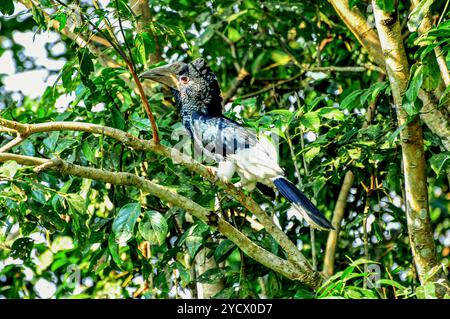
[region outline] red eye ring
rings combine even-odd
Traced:
[[[189,77],[184,75],[180,77],[180,82],[184,84],[188,83],[189,81]]]

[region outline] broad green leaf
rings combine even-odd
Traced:
[[[24,155],[31,156],[35,156],[36,153],[34,145],[29,139],[25,139],[20,145],[20,148]]]
[[[33,189],[31,192],[31,197],[36,201],[44,205],[48,204],[47,203],[47,200],[44,193],[41,190],[37,189]]]
[[[418,4],[411,12],[408,17],[408,19],[407,26],[410,32],[415,32],[418,28],[422,22],[424,18],[428,12],[430,7],[434,1],[435,0],[421,0]]]
[[[431,167],[436,174],[437,175],[439,175],[449,167],[450,161],[450,152],[444,152],[437,154],[433,155],[430,159],[430,163]]]
[[[422,106],[422,101],[416,97],[418,97],[419,90],[423,84],[424,74],[424,69],[423,65],[417,65],[419,66],[414,65],[411,69],[411,75],[408,87],[403,98],[402,105],[403,109],[411,116],[417,114],[420,110]]]
[[[68,203],[70,208],[74,210],[74,212],[81,214],[84,214],[85,212],[85,206],[86,202],[83,197],[82,197],[78,194],[67,194],[65,198],[66,198],[67,202]]]
[[[64,29],[67,23],[67,17],[65,13],[58,13],[60,14],[56,14],[54,17],[53,16],[54,20],[58,21],[59,25],[59,29],[60,31]]]
[[[16,239],[12,245],[11,248],[10,256],[13,258],[18,258],[23,260],[27,260],[30,259],[32,249],[33,249],[34,244],[34,240],[30,238],[26,237]]]
[[[217,264],[218,264],[225,260],[236,247],[236,246],[231,240],[227,239],[221,241],[214,252],[214,258]]]
[[[209,269],[200,275],[197,279],[198,282],[209,284],[213,284],[217,283],[224,278],[225,272],[220,268],[211,268],[213,269]]]
[[[119,211],[113,222],[112,229],[115,236],[115,240],[119,243],[126,243],[132,238],[133,234],[134,227],[141,212],[141,205],[137,201],[133,203],[129,203],[123,206]]]
[[[121,130],[124,130],[125,126],[125,120],[123,115],[118,108],[114,105],[111,109],[112,113],[111,112],[112,118],[112,123],[114,128],[117,128]]]
[[[0,165],[0,176],[11,179],[15,176],[19,168],[19,166],[17,163],[17,162],[10,160],[11,161],[6,161],[6,162]]]
[[[168,233],[168,225],[166,220],[162,214],[156,211],[145,211],[143,220],[139,222],[138,228],[140,233],[145,240],[149,241],[151,245],[162,245],[165,241],[166,237]]]
[[[51,132],[49,136],[43,140],[43,144],[45,145],[48,150],[48,151],[52,152],[54,151],[58,141],[60,133],[59,131],[53,131],[55,132]]]
[[[271,52],[271,58],[279,65],[284,65],[290,62],[291,58],[288,54],[280,50],[275,50]]]
[[[318,112],[310,112],[303,114],[303,115],[300,119],[301,124],[307,129],[316,132],[319,130],[320,126],[320,120]]]
[[[356,102],[359,102],[358,98],[363,92],[362,90],[358,90],[351,93],[344,98],[341,103],[341,108],[344,109],[351,109],[356,106],[361,106],[359,104],[359,103],[356,105]]]
[[[229,27],[228,30],[228,37],[232,42],[236,42],[240,40],[242,37],[242,35],[235,29],[231,27]]]
[[[341,121],[345,119],[343,112],[338,109],[331,107],[324,107],[319,110],[319,115],[325,118],[338,121]]]
[[[383,11],[390,12],[394,11],[396,9],[393,0],[376,0],[376,3]]]
[[[94,164],[98,163],[97,162],[95,155],[95,151],[92,148],[88,142],[89,141],[84,141],[82,145],[82,147],[83,153],[88,161]]]
[[[209,230],[209,226],[204,223],[199,221],[194,225],[190,227],[188,231],[183,234],[178,243],[178,245],[186,244],[189,254],[191,258],[195,257],[196,253],[197,253],[199,248],[203,245],[203,234]]]
[[[80,67],[80,71],[84,76],[88,77],[94,70],[94,64],[93,64],[91,55],[88,49],[86,48],[82,48],[84,49],[80,49],[77,51],[77,55]]]
[[[13,0],[1,0],[0,3],[0,12],[6,15],[12,15],[14,12],[14,5]]]

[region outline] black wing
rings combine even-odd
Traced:
[[[221,160],[227,156],[235,153],[239,150],[248,148],[257,144],[258,140],[255,134],[243,127],[239,124],[225,117],[216,117],[197,112],[193,114],[188,129],[196,144],[208,153],[210,153],[217,160]]]

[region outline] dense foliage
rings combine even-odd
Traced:
[[[119,186],[96,180],[65,175],[51,170],[34,171],[31,167],[8,161],[0,165],[0,297],[12,298],[61,297],[86,298],[160,298],[197,296],[197,283],[219,285],[217,298],[323,298],[327,297],[362,298],[405,298],[434,296],[434,283],[421,285],[415,272],[406,223],[399,132],[389,82],[327,1],[177,1],[163,0],[151,1],[150,14],[137,10],[143,1],[65,1],[69,6],[52,0],[22,1],[2,0],[0,4],[0,55],[11,55],[16,73],[45,68],[57,78],[37,98],[9,91],[3,85],[8,76],[0,74],[0,117],[28,124],[58,121],[72,121],[99,124],[119,129],[148,140],[152,140],[152,130],[136,84],[122,53],[137,73],[165,62],[188,61],[203,55],[217,75],[223,92],[226,115],[252,128],[276,132],[279,136],[279,160],[288,177],[300,186],[326,216],[331,220],[345,174],[351,170],[355,178],[349,195],[336,250],[335,273],[316,292],[299,282],[288,279],[249,258],[231,241],[184,210],[134,187]],[[107,171],[135,173],[172,190],[213,211],[218,197],[225,218],[258,245],[283,258],[284,253],[272,236],[258,225],[242,205],[214,184],[169,158],[132,149],[106,136],[84,132],[55,131],[34,134],[8,152],[47,159],[60,158],[72,163]],[[449,89],[442,82],[433,49],[439,43],[445,57],[449,56],[450,22],[444,1],[435,1],[430,9],[437,26],[424,36],[419,35],[409,14],[412,7],[401,0],[397,7],[411,69],[411,78],[404,99],[405,109],[411,116],[420,112],[422,104],[417,97],[420,89],[442,89],[439,105],[446,108]],[[448,153],[438,136],[423,124],[430,214],[439,261],[448,266],[450,259],[450,239]],[[275,201],[256,190],[252,195],[305,255],[322,269],[328,232],[316,231],[313,240],[308,226],[287,210],[289,205],[279,197]],[[144,89],[159,129],[159,137],[163,145],[175,147],[181,138],[173,133],[181,128],[170,91],[158,84],[145,81]],[[49,59],[65,61],[62,68],[53,69],[39,63],[18,40],[17,34],[53,34],[45,49]],[[374,19],[370,5],[362,0],[349,3],[359,9],[372,26]],[[202,272],[194,257],[202,253],[216,265]],[[82,48],[64,29],[88,39],[89,45]],[[11,132],[3,131],[0,135],[0,147],[13,139]],[[61,106],[56,102],[69,93],[70,104]],[[55,55],[53,48],[62,44],[65,49]],[[380,277],[370,277],[368,272],[374,268]],[[117,38],[119,50],[109,44]],[[381,1],[390,11],[391,1]]]

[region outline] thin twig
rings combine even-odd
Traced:
[[[20,135],[15,138],[0,148],[0,153],[3,153],[8,151],[12,148],[23,142],[26,138],[26,137]]]

